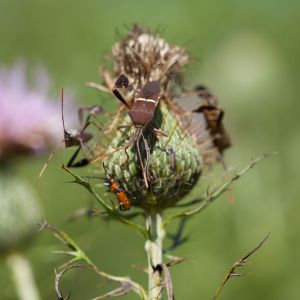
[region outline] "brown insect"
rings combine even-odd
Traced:
[[[189,112],[190,116],[190,121],[192,128],[196,130],[196,135],[202,136],[201,141],[210,140],[212,145],[218,150],[219,158],[222,162],[222,154],[227,148],[231,146],[231,141],[227,132],[223,124],[224,113],[223,109],[219,105],[217,99],[211,94],[207,88],[202,85],[198,85],[193,91],[182,94],[179,98],[175,99],[175,101],[185,112]],[[207,137],[203,132],[203,124],[207,132]]]
[[[195,126],[195,124],[200,122],[200,115],[203,115],[205,122],[206,129],[208,130],[213,145],[218,151],[217,159],[222,163],[226,171],[227,168],[223,159],[223,152],[232,145],[231,140],[223,124],[224,110],[220,107],[216,98],[206,87],[202,85],[198,85],[193,92],[188,93],[184,96],[192,96],[191,101],[190,102],[182,101],[179,103],[183,108],[187,108],[192,114],[192,122]],[[229,201],[232,205],[234,200],[233,193],[231,188],[228,189],[229,195]],[[195,112],[199,117],[195,116]],[[200,105],[198,104],[200,99]]]
[[[118,89],[126,88],[130,85],[127,77],[123,74],[118,77],[112,90],[113,93],[119,101],[121,101],[129,110],[128,114],[133,124],[123,127],[129,127],[134,126],[135,130],[134,136],[130,140],[124,147],[125,151],[135,142],[141,166],[142,172],[143,177],[146,188],[149,188],[148,181],[150,176],[148,171],[150,156],[150,148],[146,139],[143,134],[144,130],[148,127],[154,117],[154,113],[159,101],[160,91],[160,85],[158,81],[151,81],[145,84],[135,98],[134,102],[132,105],[126,101]],[[146,164],[144,164],[140,149],[140,143],[142,137],[146,153]],[[104,157],[108,154],[97,158],[92,162],[95,162]],[[121,150],[117,149],[116,151]]]
[[[65,125],[64,116],[64,90],[62,87],[61,94],[61,113],[64,135],[63,142],[66,148],[77,146],[77,149],[71,157],[67,164],[67,167],[81,167],[85,166],[90,163],[90,159],[84,158],[76,162],[75,161],[81,149],[84,151],[84,145],[92,139],[93,135],[85,131],[90,124],[90,119],[92,115],[103,114],[104,112],[103,108],[99,106],[90,106],[82,107],[78,109],[78,113],[79,119],[82,124],[80,128],[72,130],[66,129]],[[53,150],[42,169],[39,175],[40,178],[46,169],[55,152],[61,144],[58,144],[54,150]],[[86,118],[83,123],[83,117],[84,111],[88,113]]]
[[[221,154],[225,151],[224,150],[231,146],[231,142],[222,122],[224,117],[224,110],[219,106],[216,98],[209,92],[207,88],[202,85],[198,85],[195,89],[198,96],[202,101],[201,105],[197,108],[192,111],[194,112],[203,113],[205,117],[207,124],[207,128],[210,132],[213,138],[213,142],[214,144]]]
[[[109,185],[111,192],[113,192],[116,196],[119,202],[119,209],[123,211],[125,210],[129,210],[131,207],[131,202],[128,196],[118,183],[112,177],[107,171],[103,163],[103,167],[105,171],[107,178],[107,184]]]

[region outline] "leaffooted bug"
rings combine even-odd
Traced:
[[[129,109],[128,115],[133,123],[127,127],[134,126],[135,130],[134,136],[130,140],[124,147],[125,151],[134,143],[136,143],[136,147],[141,166],[145,187],[148,188],[149,186],[148,182],[150,177],[149,172],[150,148],[146,139],[143,134],[144,130],[148,127],[154,117],[154,113],[159,101],[160,91],[160,85],[158,81],[151,81],[145,84],[142,88],[138,93],[132,105],[127,102],[124,98],[118,89],[126,88],[130,85],[127,77],[123,74],[118,77],[112,90],[113,93],[119,101]],[[141,137],[145,146],[146,156],[146,164],[144,164],[140,149],[140,145]],[[96,158],[93,162],[95,162],[107,155]],[[116,152],[122,148],[115,150]]]
[[[65,128],[64,113],[64,90],[62,87],[61,94],[61,113],[64,135],[63,142],[66,148],[77,146],[76,150],[67,163],[67,167],[81,167],[85,166],[90,163],[90,160],[86,158],[86,157],[76,162],[75,161],[81,149],[84,151],[84,145],[92,139],[93,135],[85,131],[90,124],[90,119],[92,115],[103,114],[104,112],[103,108],[99,106],[88,106],[82,107],[78,109],[78,114],[79,120],[82,125],[79,129],[70,130]],[[43,167],[39,175],[40,178],[42,176],[55,152],[60,145],[59,143],[52,152]],[[83,117],[84,111],[88,113],[86,118],[83,123]]]

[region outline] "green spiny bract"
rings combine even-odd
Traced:
[[[146,190],[141,172],[140,161],[139,161],[135,143],[126,150],[122,149],[116,152],[107,158],[104,163],[108,172],[132,198],[133,204],[146,208],[153,206],[164,208],[174,205],[176,201],[189,192],[197,181],[201,173],[203,161],[196,143],[186,129],[182,128],[175,115],[163,100],[158,107],[152,124],[145,130],[144,135],[147,140],[150,147],[151,156],[149,160],[149,169],[151,176],[150,183],[150,187]],[[117,132],[111,143],[110,151],[127,145],[130,139],[134,134],[134,127],[121,132]],[[123,120],[124,124],[130,122],[127,115]],[[143,150],[145,146],[141,138],[140,149]],[[161,134],[154,133],[154,128],[159,129]],[[145,158],[145,151],[142,151],[142,157]]]

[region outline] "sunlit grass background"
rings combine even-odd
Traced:
[[[189,241],[173,253],[188,258],[187,262],[171,269],[177,299],[210,299],[231,264],[244,254],[270,231],[270,237],[264,248],[251,259],[252,263],[247,271],[255,272],[254,276],[233,279],[223,291],[220,299],[298,299],[300,246],[299,231],[300,224],[299,179],[298,175],[300,146],[299,122],[300,16],[300,1],[264,1],[209,1],[193,0],[138,1],[80,0],[64,1],[52,0],[34,1],[0,0],[0,63],[9,65],[19,58],[25,59],[32,66],[40,62],[47,68],[54,82],[54,91],[59,102],[59,90],[61,86],[71,87],[75,92],[80,103],[101,103],[102,94],[84,87],[85,81],[98,81],[98,65],[117,37],[116,31],[136,22],[153,29],[162,28],[163,35],[168,41],[185,46],[195,59],[186,77],[187,84],[205,83],[216,93],[226,111],[226,124],[234,142],[234,147],[226,153],[227,164],[240,168],[248,163],[250,159],[269,151],[277,150],[279,154],[261,163],[234,186],[234,206],[228,205],[228,196],[224,196],[200,215],[189,222],[186,229],[190,236]],[[94,259],[102,269],[114,274],[127,275],[146,282],[146,274],[131,265],[143,266],[146,262],[142,239],[129,229],[116,224],[101,221],[82,219],[73,224],[63,225],[69,213],[81,207],[88,207],[93,201],[80,187],[64,184],[70,178],[54,165],[67,160],[71,153],[66,154],[58,153],[42,180],[36,178],[46,158],[16,162],[17,171],[35,186],[39,193],[45,216],[49,222],[66,230]],[[61,258],[51,252],[62,247],[48,232],[41,232],[27,253],[32,261],[40,290],[43,299],[54,299],[54,267],[62,263]],[[89,299],[109,288],[89,271],[75,270],[64,278],[64,289],[72,289],[72,299]],[[4,264],[0,262],[0,299],[11,300],[16,298],[10,276]],[[135,295],[131,294],[123,299],[135,299]]]

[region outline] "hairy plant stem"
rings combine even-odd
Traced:
[[[17,253],[13,253],[7,256],[6,262],[8,266],[12,273],[15,284],[16,291],[20,300],[39,300],[41,299],[35,282],[30,262],[27,259],[23,254]]]
[[[158,211],[152,211],[147,214],[146,219],[146,227],[150,234],[150,239],[146,240],[145,249],[147,254],[148,264],[148,300],[157,300],[161,299],[162,291],[162,285],[161,268],[157,268],[157,266],[161,266],[163,262],[163,241],[165,234],[163,226],[162,212]]]

